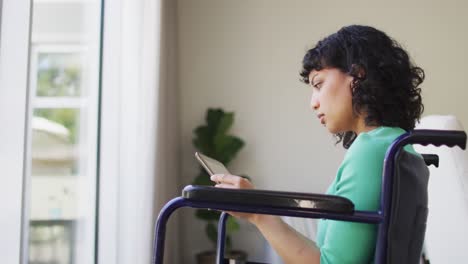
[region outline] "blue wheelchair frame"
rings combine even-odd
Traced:
[[[164,256],[164,247],[166,228],[166,224],[171,214],[180,207],[189,207],[193,208],[275,215],[308,218],[317,218],[374,224],[378,225],[377,243],[375,252],[374,263],[379,264],[387,264],[387,250],[389,223],[392,205],[392,190],[393,184],[392,177],[395,172],[396,158],[404,146],[410,144],[416,144],[454,147],[455,145],[465,150],[466,144],[466,133],[462,131],[422,130],[413,130],[402,135],[395,140],[386,152],[383,169],[380,210],[375,212],[355,210],[352,202],[342,197],[318,194],[300,194],[272,191],[250,190],[230,190],[204,186],[187,186],[184,190],[182,196],[172,199],[162,209],[155,224],[153,264],[162,264]],[[228,215],[222,212],[218,226],[217,264],[224,263],[224,247],[225,225]],[[243,195],[250,199],[242,199]]]

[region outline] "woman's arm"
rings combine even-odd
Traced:
[[[269,215],[244,213],[232,212],[228,212],[233,216],[246,219],[257,227],[270,244],[281,257],[286,264],[298,264],[305,263],[310,264],[320,264],[320,252],[314,243],[305,237],[287,224],[282,221],[280,217]],[[252,189],[254,188],[251,182],[245,178],[233,175],[225,175],[217,174],[210,177],[212,181],[217,182],[216,187],[235,189]]]
[[[290,264],[320,264],[320,252],[316,245],[310,240],[305,237],[290,226],[281,220],[281,218],[277,216],[265,215],[259,215],[257,214],[253,222],[264,236],[270,244],[281,257],[285,263]]]

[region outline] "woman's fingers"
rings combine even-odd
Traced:
[[[224,183],[235,184],[237,180],[237,178],[241,178],[238,176],[237,176],[226,174],[215,174],[210,177],[210,178],[213,182],[214,181],[218,183]]]
[[[217,187],[229,188],[227,187],[229,184],[230,188],[237,188],[248,189],[253,188],[253,187],[249,180],[245,178],[239,176],[226,174],[214,174],[209,178],[213,181],[217,183]]]
[[[233,189],[253,189],[254,187],[248,179],[239,176],[226,174],[215,174],[210,177],[211,180],[218,183],[214,186],[220,188]],[[256,215],[249,213],[245,213],[228,211],[227,213],[228,213],[233,216],[238,218],[242,218],[248,220],[252,218]]]
[[[224,184],[220,183],[222,184],[217,184],[213,187],[225,188],[230,189],[237,189],[239,188],[234,185],[230,184]]]

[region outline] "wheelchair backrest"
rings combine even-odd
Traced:
[[[387,237],[387,259],[386,263],[411,264],[418,263],[420,258],[424,239],[428,211],[427,207],[428,203],[428,194],[427,190],[429,175],[429,171],[423,159],[420,157],[406,151],[401,150],[396,159],[396,165],[393,177],[392,186],[392,205]]]

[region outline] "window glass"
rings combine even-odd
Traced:
[[[95,263],[96,222],[97,160],[98,107],[100,56],[101,1],[85,0],[33,0],[32,19],[30,71],[30,91],[31,113],[29,137],[28,171],[29,193],[28,212],[29,224],[28,259],[31,264]]]
[[[82,79],[82,72],[81,57],[79,53],[42,53],[38,55],[37,64],[37,85],[36,96],[80,96],[80,91]]]

